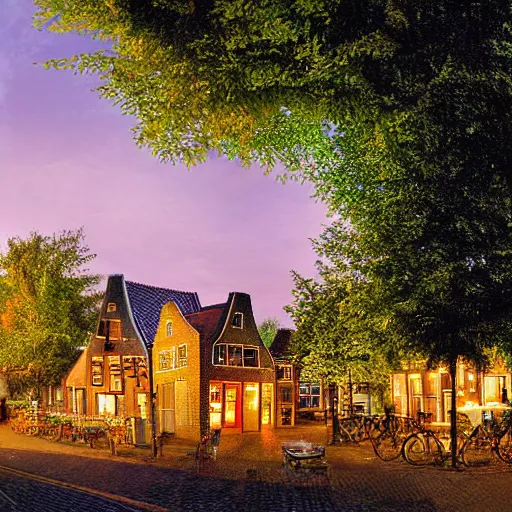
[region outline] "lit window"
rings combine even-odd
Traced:
[[[103,386],[103,373],[104,375],[103,368],[104,362],[103,357],[92,357],[91,365],[92,367],[92,386]]]
[[[178,367],[186,367],[187,365],[187,346],[188,345],[184,344],[178,347]]]
[[[172,336],[172,323],[171,321],[167,321],[166,326],[166,336],[168,337]]]
[[[121,363],[120,356],[109,356],[108,359],[109,364],[110,384],[110,391],[115,392],[122,392],[122,382]]]
[[[240,312],[235,312],[233,317],[232,324],[233,327],[242,329],[243,327],[243,314]]]
[[[117,310],[116,303],[112,302],[109,302],[107,306],[107,312],[115,312]]]

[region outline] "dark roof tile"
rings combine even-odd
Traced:
[[[138,329],[144,338],[143,340],[146,345],[152,345],[156,334],[160,318],[160,313],[163,305],[170,301],[174,302],[184,316],[201,310],[201,306],[197,293],[193,292],[188,292],[151,286],[129,281],[125,281],[127,295],[132,314]]]
[[[218,305],[204,307],[198,312],[186,315],[186,319],[190,325],[200,333],[205,340],[212,340],[215,336],[220,327],[220,321],[227,306],[227,304],[216,304]]]

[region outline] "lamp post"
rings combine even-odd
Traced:
[[[340,433],[340,428],[338,416],[338,399],[335,395],[332,400],[332,422],[333,426],[332,439],[331,444],[335,444],[338,440]]]
[[[349,367],[348,374],[348,379],[349,399],[349,415],[353,417],[353,386],[351,369]]]

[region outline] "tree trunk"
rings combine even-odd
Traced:
[[[457,430],[456,417],[457,419],[456,402],[457,399],[456,394],[456,380],[457,358],[450,360],[451,391],[450,431],[451,443],[451,464],[453,469],[457,468]]]

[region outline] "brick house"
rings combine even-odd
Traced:
[[[333,395],[338,396],[338,386],[325,386],[323,380],[316,382],[302,379],[300,375],[300,364],[294,363],[290,349],[290,345],[294,331],[290,329],[279,329],[270,348],[271,353],[274,358],[276,366],[277,406],[276,427],[294,426],[296,418],[323,419],[325,415],[325,409],[329,407]]]
[[[89,344],[66,379],[67,412],[84,413],[88,415],[101,415],[131,417],[151,423],[150,412],[151,366],[149,357],[159,322],[162,306],[171,300],[183,314],[192,313],[201,309],[197,293],[180,291],[150,286],[125,280],[123,275],[113,275],[108,278],[105,297],[101,307],[96,331],[91,337]],[[139,442],[147,441],[148,430],[139,432]],[[138,421],[138,426],[144,422]]]
[[[160,320],[153,347],[153,359],[154,381],[157,398],[156,404],[157,412],[156,420],[158,433],[167,432],[174,432],[178,437],[196,439],[200,438],[200,372],[201,368],[200,359],[200,335],[188,322],[174,302],[169,302],[163,306],[160,316]]]
[[[298,376],[298,370],[292,360],[289,348],[293,331],[290,329],[283,328],[278,330],[274,339],[270,347],[270,351],[274,359],[276,372],[276,427],[294,426],[296,414],[299,383]]]
[[[262,426],[272,426],[274,421],[274,365],[272,357],[260,338],[253,314],[250,296],[244,293],[232,292],[225,303],[203,308],[199,311],[185,316],[188,323],[199,333],[200,351],[199,383],[200,389],[199,420],[201,433],[217,427],[239,429],[243,432],[261,430]]]

